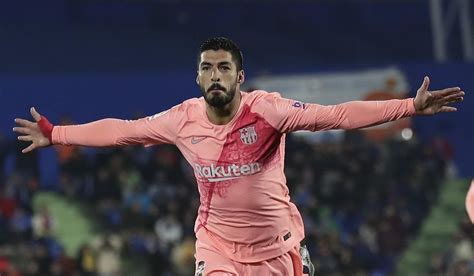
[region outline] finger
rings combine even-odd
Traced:
[[[25,134],[29,135],[31,134],[31,130],[29,128],[23,127],[15,127],[14,126],[13,131],[20,134]]]
[[[449,96],[444,96],[442,99],[442,101],[450,101],[456,99],[463,98],[464,94],[465,93],[455,93],[457,94],[447,95]]]
[[[30,135],[25,135],[23,136],[18,136],[17,139],[21,141],[33,141],[33,137]]]
[[[22,150],[22,153],[26,153],[30,152],[36,148],[37,147],[33,144],[32,144],[26,148]]]
[[[31,107],[30,110],[30,112],[32,116],[35,120],[37,122],[41,119],[41,115],[38,113],[34,107]]]
[[[430,83],[430,80],[428,76],[425,76],[422,84],[419,89],[421,91],[427,91]]]
[[[455,98],[445,103],[444,105],[447,105],[448,104],[461,102],[463,101],[463,97],[458,97],[460,98]]]
[[[29,128],[34,126],[34,123],[30,121],[23,119],[17,118],[14,120],[16,124],[20,125],[20,126]]]
[[[431,91],[431,93],[437,96],[443,96],[443,97],[451,94],[460,92],[464,93],[465,92],[461,91],[460,87],[453,87],[444,89],[441,90]]]
[[[457,108],[449,106],[444,106],[440,108],[439,112],[453,112],[457,111]]]

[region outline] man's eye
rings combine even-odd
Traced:
[[[209,69],[209,67],[207,66],[203,67],[202,66],[201,70],[206,71],[210,70]]]
[[[223,71],[224,69],[225,71],[230,70],[230,67],[226,66],[224,66],[221,67]]]

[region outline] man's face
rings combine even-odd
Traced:
[[[207,103],[211,106],[216,107],[222,107],[230,103],[233,99],[237,90],[240,89],[240,84],[243,80],[243,72],[242,70],[238,72],[235,63],[233,62],[231,53],[224,50],[220,50],[216,51],[212,50],[208,50],[201,53],[201,56],[198,71],[197,82]]]

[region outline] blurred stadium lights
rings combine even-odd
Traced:
[[[461,36],[464,59],[467,61],[474,61],[473,35],[471,15],[469,4],[470,0],[450,0],[446,1],[440,0],[430,0],[430,5],[431,21],[433,36],[433,46],[436,62],[446,62],[449,58],[449,50],[447,46],[450,34],[451,34],[456,19],[458,19]],[[446,6],[446,10],[442,8]]]
[[[408,128],[406,128],[401,131],[401,136],[404,140],[408,141],[409,140],[413,137],[413,133],[412,129]]]

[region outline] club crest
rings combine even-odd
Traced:
[[[255,126],[249,126],[251,127],[247,127],[239,129],[240,134],[240,138],[243,143],[247,145],[253,144],[257,141],[258,137],[255,128]]]

